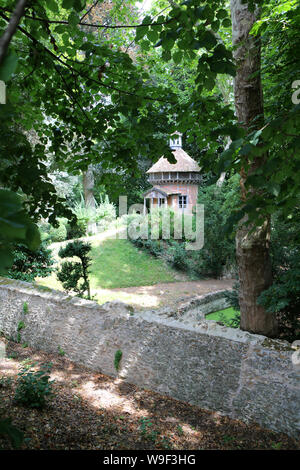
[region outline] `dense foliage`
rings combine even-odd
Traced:
[[[20,198],[11,191],[0,189],[0,274],[5,274],[14,261],[13,251],[16,243],[21,243],[29,248],[29,249],[34,250],[38,248],[40,243],[40,238],[37,226],[31,221],[23,207]]]
[[[95,208],[86,207],[83,199],[81,196],[81,200],[75,204],[73,210],[77,218],[77,226],[83,234],[88,234],[88,227],[89,223],[96,223],[98,227],[98,231],[104,231],[109,225],[112,221],[116,219],[116,208],[114,204],[110,203],[107,195],[102,199],[101,197],[99,205],[95,200]]]
[[[235,243],[233,238],[228,236],[227,225],[230,214],[239,201],[238,181],[235,176],[219,186],[215,184],[199,187],[198,204],[204,204],[204,247],[200,250],[186,250],[186,245],[189,240],[185,237],[184,222],[184,217],[192,217],[193,232],[196,228],[196,222],[195,215],[178,216],[182,219],[182,238],[174,237],[174,224],[177,214],[167,209],[170,215],[170,238],[164,239],[163,235],[162,224],[163,217],[166,210],[152,211],[147,220],[148,231],[141,230],[141,234],[135,238],[129,237],[133,243],[148,250],[151,254],[165,258],[172,266],[197,278],[209,277],[218,278],[225,275],[235,276],[236,272],[235,253]],[[154,239],[151,222],[153,218],[157,218],[157,240]],[[143,217],[135,216],[138,222],[142,228]],[[127,220],[129,226],[132,222],[130,215]]]
[[[280,332],[280,336],[290,341],[300,338],[300,318],[299,314],[300,308],[300,259],[299,228],[300,224],[299,215],[299,210],[297,207],[290,215],[289,219],[284,219],[280,210],[273,218],[273,226],[271,244],[271,250],[273,273],[273,285],[267,290],[262,293],[258,301],[270,312],[276,313],[279,321]]]
[[[18,376],[16,389],[14,399],[16,403],[31,408],[40,409],[45,407],[47,398],[49,398],[53,395],[52,386],[52,381],[48,380],[50,379],[51,364],[43,364],[38,371],[25,367],[19,372]]]
[[[65,290],[74,292],[79,296],[91,299],[90,286],[88,277],[89,273],[89,267],[91,263],[91,259],[89,255],[91,248],[91,244],[78,240],[74,240],[76,241],[70,242],[59,250],[59,257],[64,258],[71,258],[76,257],[80,259],[80,262],[74,261],[67,261],[63,262],[57,274],[57,278],[62,284]]]
[[[25,246],[20,244],[15,246],[13,253],[13,263],[7,274],[8,277],[15,279],[31,282],[37,277],[47,277],[53,270],[54,258],[53,260],[52,254],[45,244],[41,244],[40,248],[34,252]]]

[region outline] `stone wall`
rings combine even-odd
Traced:
[[[152,310],[153,313],[160,316],[168,318],[172,317],[172,318],[184,323],[196,326],[209,314],[221,310],[226,309],[232,305],[225,295],[229,290],[220,290],[213,292],[196,296],[181,301],[179,306],[175,305],[171,307],[169,305],[156,310]]]
[[[5,334],[16,338],[18,325],[21,320],[27,325],[21,331],[22,340],[33,347],[49,352],[57,353],[60,346],[71,360],[115,377],[114,354],[119,348],[123,353],[119,375],[125,381],[222,414],[248,422],[256,422],[264,427],[296,437],[300,435],[298,426],[300,405],[299,373],[295,370],[291,359],[293,352],[289,343],[270,340],[262,336],[254,335],[222,326],[212,321],[201,321],[196,327],[145,312],[132,312],[120,303],[98,305],[94,302],[69,297],[63,293],[37,288],[27,283],[0,278],[0,328]],[[28,312],[24,314],[24,301],[28,306]]]

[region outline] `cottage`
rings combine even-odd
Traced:
[[[192,213],[193,207],[197,204],[198,188],[198,184],[201,182],[200,169],[196,161],[189,156],[182,148],[182,134],[176,132],[170,140],[170,146],[177,163],[171,164],[166,158],[162,157],[146,172],[149,176],[148,181],[154,186],[143,194],[145,213],[147,208],[151,209],[155,207],[168,207],[178,211],[183,211],[187,213]]]

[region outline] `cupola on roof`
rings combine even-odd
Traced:
[[[161,157],[146,173],[171,172],[200,172],[200,168],[196,161],[187,154],[182,148],[182,134],[177,132],[172,135],[170,142],[170,147],[174,156],[176,160],[176,163],[172,164],[164,157]]]

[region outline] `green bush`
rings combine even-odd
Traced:
[[[116,217],[116,208],[114,204],[110,202],[108,197],[107,194],[103,200],[101,197],[101,201],[99,205],[97,205],[96,210],[96,219],[95,217],[96,222],[101,222],[99,221],[105,220],[106,222],[110,222],[114,220]]]
[[[87,207],[86,208],[83,196],[81,194],[81,201],[76,203],[73,210],[77,218],[77,225],[79,230],[85,234],[87,233],[88,225],[90,223],[96,223],[102,226],[102,230],[106,230],[111,222],[116,218],[116,209],[115,205],[109,202],[108,196],[101,200],[99,204],[95,201],[95,208]]]
[[[204,222],[204,244],[203,249],[193,252],[192,256],[194,265],[193,269],[198,276],[206,276],[220,278],[227,270],[231,270],[233,274],[236,270],[235,249],[235,242],[234,237],[230,237],[226,231],[227,221],[233,209],[238,203],[238,181],[235,177],[226,182],[220,187],[213,185],[199,188],[198,199],[198,204],[204,204],[205,215]]]
[[[52,242],[60,242],[66,240],[67,236],[67,226],[68,220],[65,218],[57,218],[59,225],[57,228],[50,226],[49,232],[49,236]]]
[[[190,260],[187,254],[188,253],[183,243],[179,243],[175,241],[174,240],[168,250],[168,254],[170,255],[170,259],[169,257],[171,263],[174,268],[183,271],[188,271],[190,268]]]
[[[273,217],[271,223],[271,255],[273,275],[273,282],[272,286],[261,294],[257,302],[265,307],[270,313],[276,313],[279,325],[279,334],[281,338],[289,341],[293,341],[300,338],[300,242],[300,236],[299,232],[300,220],[300,214],[298,209],[287,216],[279,211]]]
[[[18,375],[16,391],[15,392],[14,401],[18,404],[20,404],[29,408],[33,408],[42,409],[46,404],[46,397],[50,398],[53,394],[52,389],[52,383],[54,382],[49,380],[50,378],[49,374],[52,366],[51,364],[43,364],[39,370],[35,371],[26,367],[22,368]]]
[[[57,278],[62,284],[65,290],[74,292],[81,297],[91,298],[89,281],[88,277],[91,260],[89,253],[91,249],[91,245],[80,240],[76,240],[67,244],[66,247],[61,248],[58,253],[61,258],[69,258],[76,257],[80,259],[80,262],[72,261],[67,261],[63,262],[60,269],[57,274]]]
[[[280,278],[276,278],[272,286],[261,294],[258,300],[258,303],[265,307],[270,313],[276,313],[279,323],[280,335],[282,338],[291,342],[300,338],[300,271],[299,264],[284,272],[282,272]],[[296,262],[300,263],[300,257],[298,257]]]
[[[68,224],[67,227],[67,240],[71,240],[83,237],[86,235],[86,230],[84,227],[77,224],[76,225],[72,225]]]
[[[51,252],[43,242],[37,251],[32,251],[23,245],[16,245],[13,254],[14,259],[12,267],[9,270],[7,275],[9,278],[31,282],[37,277],[46,277],[50,275],[53,270],[54,258],[53,260]]]

